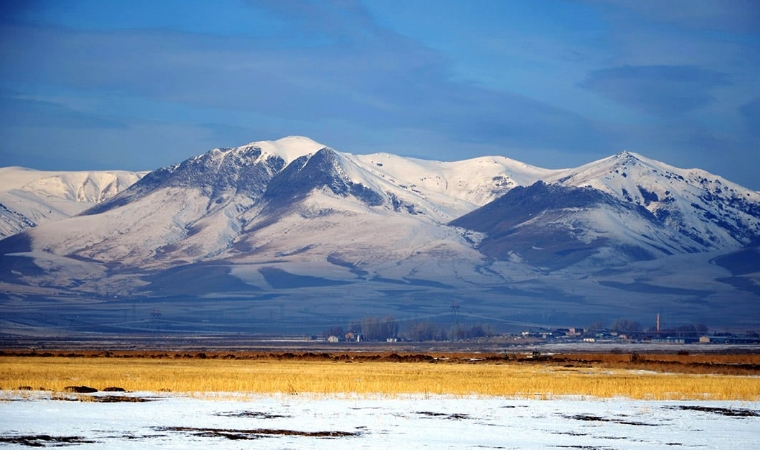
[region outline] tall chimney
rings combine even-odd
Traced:
[[[660,315],[658,312],[656,322],[656,329],[657,333],[660,333]]]

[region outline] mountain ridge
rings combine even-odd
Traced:
[[[0,297],[28,299],[52,295],[101,298],[102,308],[118,308],[113,298],[174,299],[193,294],[207,308],[221,307],[211,299],[236,297],[251,308],[288,311],[299,320],[324,323],[368,311],[410,317],[442,317],[451,303],[470,306],[472,315],[490,320],[559,322],[586,315],[604,317],[621,313],[637,319],[656,310],[673,311],[683,304],[697,304],[684,317],[702,318],[717,313],[722,322],[756,320],[735,315],[741,307],[756,311],[760,301],[751,287],[760,277],[756,272],[731,273],[727,268],[748,257],[739,251],[760,239],[760,194],[698,169],[681,169],[626,151],[576,168],[553,170],[538,168],[503,157],[483,157],[454,162],[427,161],[388,154],[355,155],[338,151],[307,138],[290,137],[275,141],[260,141],[229,149],[217,149],[149,173],[128,188],[71,218],[33,228],[0,242],[0,260],[9,270],[0,274]]]

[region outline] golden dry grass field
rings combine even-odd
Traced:
[[[691,357],[679,355],[564,355],[540,360],[497,355],[395,355],[262,354],[163,354],[159,353],[115,354],[94,352],[72,356],[58,355],[36,356],[7,354],[0,357],[0,388],[5,390],[40,389],[61,392],[68,386],[90,386],[101,390],[108,387],[119,387],[129,391],[167,391],[190,394],[231,393],[246,394],[276,393],[295,394],[346,394],[367,395],[444,394],[459,396],[500,396],[522,398],[555,398],[561,396],[602,397],[626,397],[634,399],[739,400],[760,401],[760,355],[712,355]]]

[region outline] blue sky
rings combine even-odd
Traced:
[[[365,0],[304,1],[286,0],[78,0],[5,0],[0,3],[0,166],[17,165],[48,170],[154,170],[212,149],[301,134],[342,151],[362,154],[382,151],[428,159],[455,160],[484,155],[502,155],[547,168],[573,167],[626,149],[680,167],[699,167],[760,191],[760,3],[756,0],[535,0],[527,1]]]

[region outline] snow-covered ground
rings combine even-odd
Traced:
[[[89,402],[53,400],[47,394],[33,394],[24,398],[6,391],[0,406],[0,446],[73,446],[85,448],[213,448],[332,449],[387,448],[404,449],[427,448],[493,448],[516,449],[572,448],[595,449],[656,449],[660,448],[745,449],[756,448],[760,432],[760,402],[690,401],[643,401],[624,399],[564,399],[536,400],[500,398],[458,398],[442,396],[409,396],[394,398],[325,397],[306,395],[231,396],[198,398],[171,394],[139,393],[126,395],[152,400],[144,402]]]

